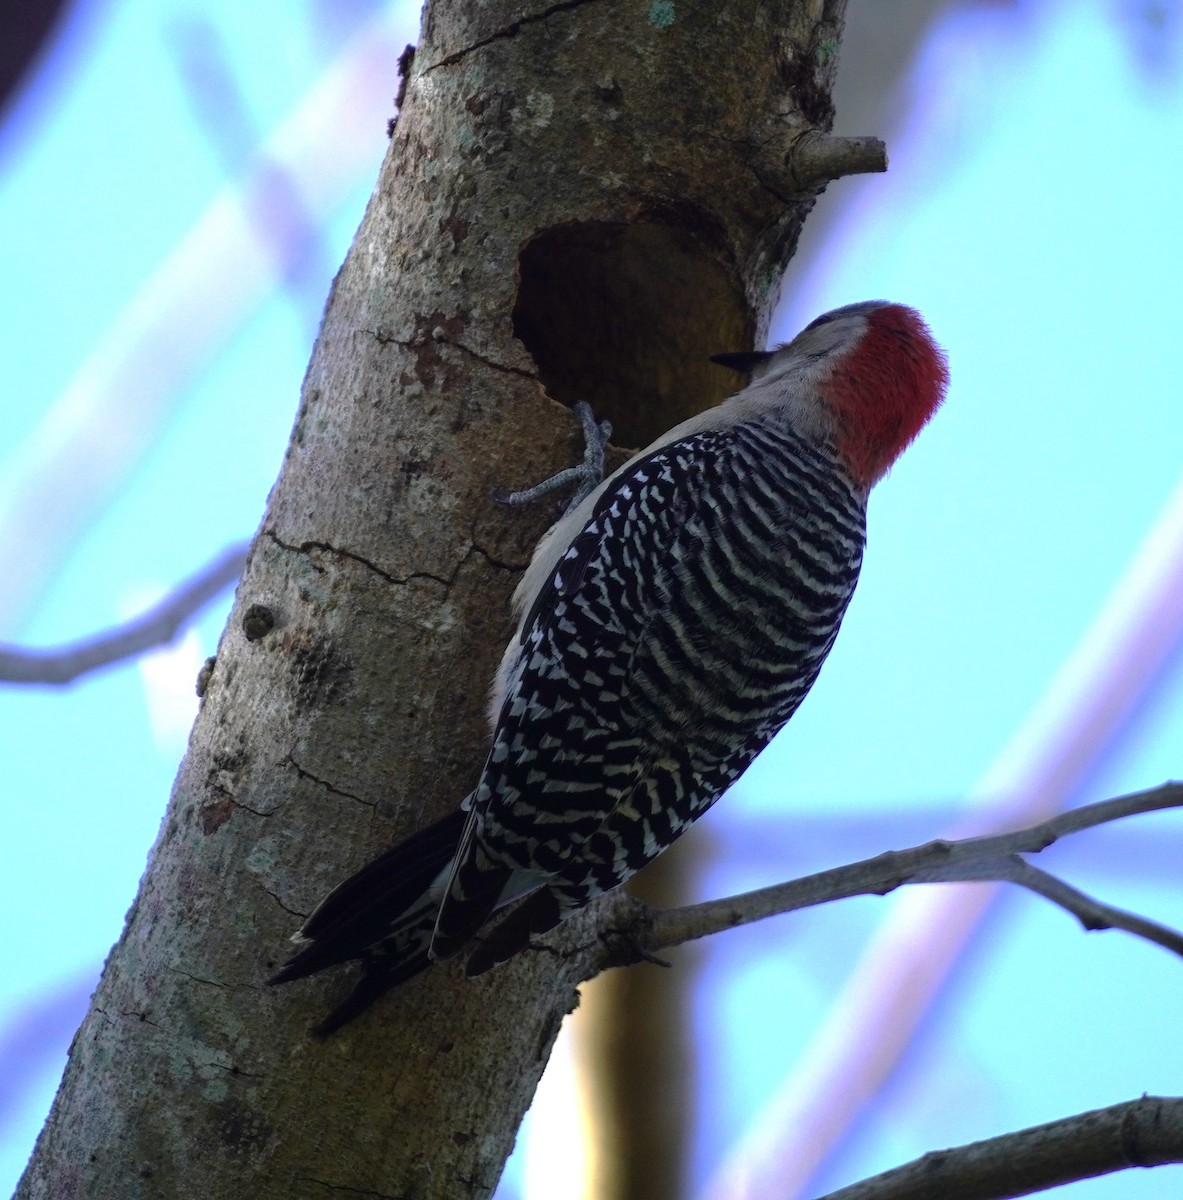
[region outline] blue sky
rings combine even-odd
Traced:
[[[892,143],[889,175],[862,184],[827,254],[808,278],[790,276],[775,335],[784,338],[825,308],[878,295],[918,306],[949,353],[953,382],[946,406],[872,499],[867,567],[841,637],[814,693],[787,730],[709,820],[718,851],[703,892],[733,891],[942,833],[1040,704],[1052,679],[1077,649],[1183,475],[1178,332],[1183,321],[1183,90],[1177,70],[1179,6],[1165,5],[1164,61],[1149,65],[1114,3],[1049,1],[950,17],[934,33],[907,88],[913,123]],[[252,156],[349,45],[346,28],[275,3],[203,5],[204,36],[240,87],[227,134],[218,134],[185,47],[195,44],[194,9],[115,0],[84,6],[0,137],[0,221],[6,282],[0,336],[10,381],[0,441],[0,481],[26,469],[63,394],[146,282]],[[78,1009],[133,897],[195,709],[192,680],[219,633],[229,599],[211,607],[174,649],[61,690],[0,689],[0,844],[7,848],[0,880],[0,1055],[32,1043],[38,1019],[58,1040],[17,1087],[0,1079],[0,1191],[18,1177],[59,1075],[70,1020],[45,1008]],[[1163,951],[1113,933],[1085,937],[1068,917],[1031,898],[1007,896],[990,914],[892,1078],[814,1182],[819,1191],[927,1150],[1148,1093],[1178,1094],[1183,1060],[1176,1024],[1183,967]],[[39,645],[74,638],[122,619],[255,527],[286,442],[320,304],[359,218],[384,148],[390,79],[370,96],[371,163],[343,175],[338,198],[308,203],[315,236],[290,286],[262,288],[230,335],[210,339],[204,364],[153,408],[144,447],[59,546],[44,584],[0,601],[0,637]],[[893,902],[863,899],[715,939],[698,1007],[704,1093],[693,1171],[700,1188],[792,1069]],[[1055,850],[1055,866],[1103,898],[1183,927],[1178,818],[1156,815]],[[1139,687],[1133,716],[1103,742],[1069,797],[1079,803],[1183,774],[1183,657],[1178,650]],[[1072,1199],[1178,1196],[1179,1167],[1063,1188]],[[11,580],[24,578],[20,547],[40,530],[11,531],[0,485],[0,545]],[[395,5],[388,35],[395,52],[416,36],[417,11]],[[515,1165],[505,1184],[510,1195],[526,1176]]]

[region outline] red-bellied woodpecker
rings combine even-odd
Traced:
[[[356,957],[366,966],[355,993],[319,1027],[324,1034],[350,1019],[386,989],[468,946],[497,909],[521,901],[477,943],[466,968],[471,976],[494,966],[651,861],[720,796],[790,718],[816,678],[852,596],[863,554],[867,494],[940,405],[947,382],[946,359],[917,313],[901,305],[871,300],[820,316],[787,345],[773,351],[718,356],[717,361],[751,375],[746,389],[676,427],[615,471],[545,535],[514,596],[520,622],[493,685],[492,746],[477,786],[460,809],[372,862],[329,894],[296,937],[302,948],[271,980],[280,983]]]

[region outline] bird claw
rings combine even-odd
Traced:
[[[579,465],[566,468],[537,484],[515,492],[495,491],[492,496],[494,502],[508,506],[518,506],[529,503],[557,491],[574,489],[561,516],[569,514],[603,481],[605,472],[605,449],[612,432],[611,422],[597,420],[591,406],[580,400],[571,409],[581,423],[585,441],[583,460]]]

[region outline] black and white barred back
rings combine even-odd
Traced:
[[[832,645],[857,579],[865,538],[865,492],[850,479],[834,454],[771,418],[703,432],[662,447],[614,479],[561,559],[522,627],[520,655],[511,674],[486,767],[472,799],[473,817],[437,924],[432,954],[446,958],[470,939],[506,894],[538,890],[469,960],[474,973],[517,952],[527,941],[641,869],[711,805],[787,722],[813,683]]]

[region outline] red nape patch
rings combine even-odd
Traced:
[[[947,359],[918,313],[906,306],[891,304],[869,313],[866,333],[820,388],[830,403],[838,425],[838,448],[856,478],[868,488],[878,481],[929,420],[942,401],[948,382]]]

